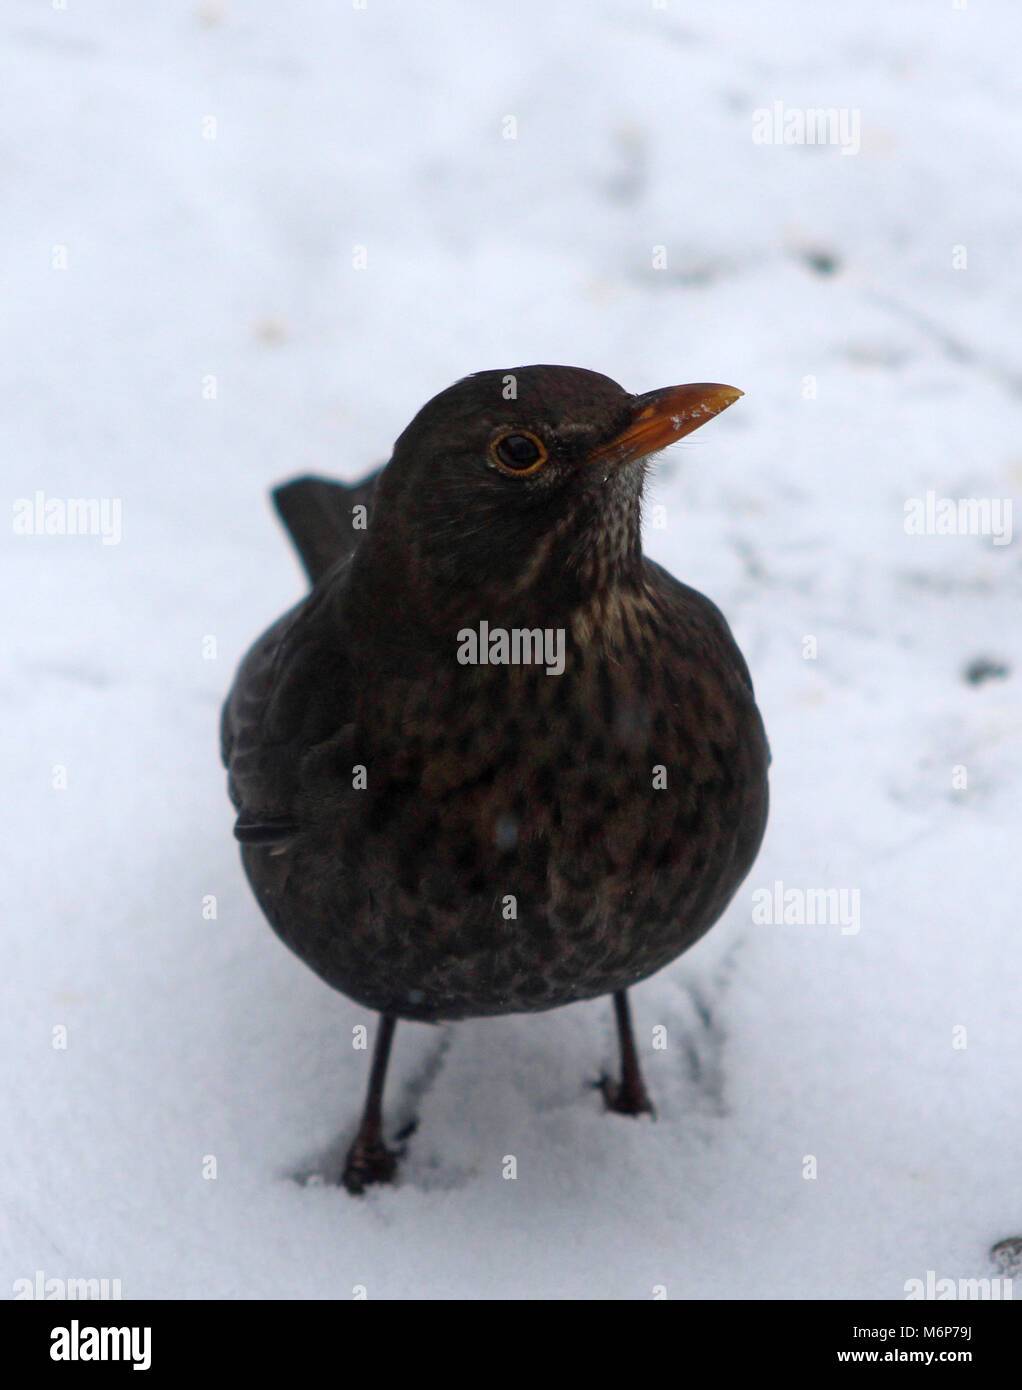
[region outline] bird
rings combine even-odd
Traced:
[[[595,370],[539,364],[467,375],[428,401],[400,435],[387,464],[356,484],[305,475],[277,487],[272,498],[311,582],[308,594],[265,632],[242,660],[221,718],[221,748],[244,870],[260,908],[281,940],[327,984],[380,1016],[364,1107],[339,1180],[353,1195],[394,1179],[402,1151],[386,1143],[383,1088],[397,1021],[442,1022],[542,1011],[605,995],[613,997],[620,1056],[619,1074],[596,1079],[606,1110],[630,1116],[655,1114],[642,1073],[627,990],[688,950],[720,918],[756,859],[767,820],[769,748],[747,665],[717,605],[642,554],[641,511],[651,457],[730,407],[744,393],[717,383],[688,384],[633,394]]]

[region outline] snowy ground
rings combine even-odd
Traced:
[[[31,1276],[120,1278],[124,1297],[418,1297],[766,1297],[903,1297],[907,1279],[994,1276],[990,1245],[1022,1230],[1022,1018],[1018,1005],[1022,740],[1019,546],[981,535],[906,535],[908,498],[1005,499],[1022,493],[1019,10],[1011,2],[821,4],[479,3],[116,3],[7,0],[1,132],[4,505],[35,496],[121,500],[121,540],[4,533],[6,766],[2,1293]],[[688,379],[734,382],[747,398],[663,459],[653,495],[668,523],[647,533],[648,551],[721,604],[747,654],[774,748],[772,820],[759,862],[724,920],[691,954],[633,992],[657,1122],[607,1117],[588,1083],[614,1055],[607,1000],[541,1016],[399,1030],[388,1101],[391,1120],[420,1119],[399,1186],[357,1201],[327,1185],[301,1184],[351,1133],[367,1070],[350,1030],[370,1018],[292,959],[264,924],[241,875],[215,742],[218,707],[241,651],[303,588],[265,499],[269,484],[306,467],[352,478],[380,459],[421,402],[466,371],[535,361],[591,366],[637,391]],[[859,892],[861,930],[754,922],[754,893],[775,883]],[[756,143],[753,112],[774,105],[860,111],[860,149]],[[975,657],[1008,669],[977,684],[962,675]]]

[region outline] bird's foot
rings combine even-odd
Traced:
[[[597,1084],[603,1095],[606,1109],[614,1113],[632,1116],[648,1114],[655,1118],[656,1112],[641,1082],[630,1084],[625,1081],[617,1081],[605,1074]]]
[[[386,1148],[381,1141],[365,1142],[358,1138],[348,1152],[343,1173],[340,1182],[352,1195],[361,1195],[369,1185],[392,1182],[397,1168],[399,1154]]]

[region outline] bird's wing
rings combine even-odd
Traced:
[[[746,662],[731,633],[728,623],[716,605],[704,595],[679,581],[659,565],[647,558],[643,562],[647,590],[669,622],[671,630],[692,654],[706,658],[751,700],[754,694],[752,679]]]
[[[370,507],[377,474],[353,486],[313,477],[300,478],[275,490],[274,501],[315,586],[306,599],[275,623],[255,644],[242,662],[221,716],[221,754],[229,773],[229,793],[239,812],[234,834],[245,843],[272,845],[288,841],[300,828],[297,806],[302,760],[311,748],[341,736],[350,719],[349,659],[341,603],[350,561],[365,530],[355,524],[354,506]]]
[[[259,639],[244,658],[223,709],[221,724],[221,754],[228,773],[228,791],[239,813],[234,832],[239,840],[249,843],[275,844],[288,839],[299,829],[296,811],[299,765],[303,748],[303,737],[317,689],[312,677],[317,657],[315,612],[308,611],[317,593],[284,616]]]
[[[350,485],[315,476],[302,476],[276,488],[272,495],[277,511],[298,551],[310,580],[314,584],[337,563],[352,553],[363,535],[380,469],[361,482]]]

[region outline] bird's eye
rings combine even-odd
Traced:
[[[533,434],[519,431],[506,434],[494,440],[491,446],[492,455],[501,470],[519,475],[535,472],[547,460],[548,454],[542,442]]]

